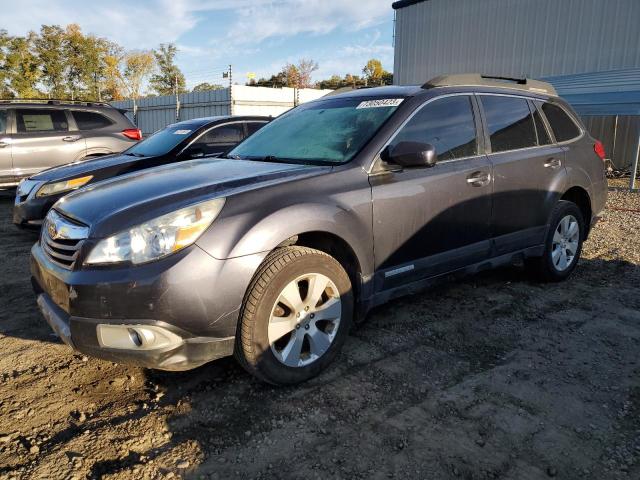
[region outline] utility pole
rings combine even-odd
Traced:
[[[227,74],[229,81],[229,114],[232,115],[234,114],[233,109],[233,104],[232,73],[232,66],[230,63],[228,66],[228,76]]]
[[[176,102],[176,121],[179,121],[180,117],[180,103],[178,95],[178,76],[176,71],[174,79],[175,82],[174,85],[174,90]]]

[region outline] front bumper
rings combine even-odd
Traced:
[[[144,265],[72,270],[64,269],[51,261],[37,243],[32,249],[31,262],[32,281],[41,312],[56,333],[71,347],[86,354],[111,361],[136,364],[151,368],[170,370],[184,370],[194,368],[209,361],[232,354],[239,312],[245,292],[253,275],[266,254],[258,254],[226,260],[215,259],[195,245],[160,260]],[[98,325],[125,326],[149,326],[163,329],[179,339],[177,343],[157,349],[121,348],[108,348],[101,344]]]
[[[36,197],[31,195],[23,197],[16,195],[13,211],[13,222],[16,226],[24,228],[40,228],[47,213],[58,199],[65,195],[55,195],[43,197]]]
[[[46,293],[40,293],[36,299],[41,312],[46,320],[63,342],[82,353],[109,361],[133,364],[149,368],[175,371],[192,369],[213,360],[233,354],[235,337],[220,338],[196,337],[173,326],[156,321],[147,320],[143,322],[136,321],[137,325],[149,325],[162,328],[173,333],[180,338],[180,343],[167,348],[148,350],[122,349],[108,348],[101,346],[97,334],[97,325],[107,323],[103,320],[83,318],[70,316],[54,303]],[[129,324],[132,322],[111,319],[108,325]]]

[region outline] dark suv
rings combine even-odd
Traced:
[[[66,197],[48,213],[39,243],[33,247],[31,269],[41,311],[54,330],[74,349],[102,358],[171,370],[189,369],[219,357],[234,354],[246,369],[267,383],[284,384],[300,382],[318,374],[338,354],[353,318],[360,319],[374,306],[426,286],[452,272],[472,272],[523,260],[539,279],[555,281],[567,278],[576,266],[584,239],[606,203],[603,145],[589,136],[575,114],[548,84],[529,80],[508,81],[472,75],[439,77],[421,86],[361,89],[308,102],[280,116],[228,153],[229,159],[195,160],[153,169],[90,186]]]
[[[120,152],[128,148],[141,138],[141,132],[124,114],[124,110],[117,109],[106,103],[92,102],[45,100],[0,100],[0,188],[16,186],[20,180],[47,168],[97,156]]]
[[[214,116],[187,120],[169,125],[117,155],[106,156],[89,161],[77,162],[49,169],[22,180],[17,188],[13,212],[13,223],[20,227],[39,227],[48,211],[54,203],[72,191],[97,182],[149,168],[190,159],[217,156],[226,153],[269,121],[270,117],[250,116]]]

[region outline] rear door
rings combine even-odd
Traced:
[[[493,165],[494,177],[494,188],[492,222],[492,237],[494,241],[494,254],[498,255],[542,244],[551,211],[564,190],[566,179],[563,149],[555,144],[546,126],[533,104],[525,97],[495,94],[478,94],[482,107],[489,148],[488,157]]]
[[[9,110],[0,108],[0,186],[7,185],[11,185],[16,182],[13,171],[12,158],[11,152],[12,148],[11,141],[8,130],[9,122]]]
[[[386,171],[369,175],[373,199],[374,256],[378,274],[377,289],[387,289],[466,266],[484,260],[490,253],[490,227],[492,182],[491,165],[483,152],[482,142],[478,137],[480,122],[472,95],[463,94],[440,97],[424,104],[399,130],[388,145],[394,145],[402,141],[429,143],[435,147],[438,158],[437,164],[430,168],[402,168],[389,165]]]
[[[69,122],[66,111],[62,109],[24,108],[16,108],[15,113],[15,132],[12,144],[12,151],[14,175],[19,178],[28,176],[47,168],[72,162],[84,157],[86,152],[85,142],[79,131],[70,131]]]

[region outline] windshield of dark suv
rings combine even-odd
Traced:
[[[284,114],[265,126],[229,153],[230,158],[315,164],[337,164],[349,162],[372,137],[402,102],[403,98],[348,98],[342,99],[337,98],[317,101],[302,105]]]
[[[196,124],[179,124],[175,125],[171,125],[157,132],[128,149],[124,153],[128,155],[143,157],[150,156],[157,156],[167,154],[181,142],[192,135],[201,125]]]

